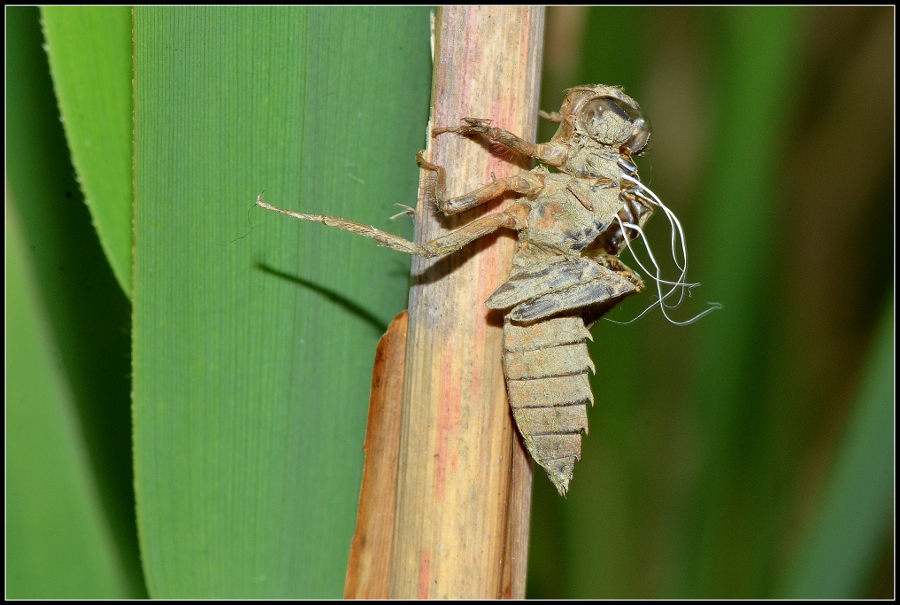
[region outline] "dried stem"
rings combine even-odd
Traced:
[[[407,335],[407,311],[402,311],[391,323],[386,333],[380,340],[376,351],[364,450],[366,455],[359,505],[356,530],[352,540],[344,593],[345,598],[385,599],[389,596],[391,553],[395,512],[402,394]]]
[[[515,238],[502,234],[485,238],[452,255],[434,260],[414,258],[402,415],[390,596],[396,598],[472,598],[523,597],[530,507],[531,469],[511,421],[501,364],[502,318],[485,307],[485,299],[508,276]],[[435,28],[432,126],[454,126],[464,117],[490,118],[494,125],[535,140],[544,12],[542,8],[481,7],[446,7],[439,10]],[[448,193],[454,196],[524,168],[472,140],[447,133],[430,141],[425,158],[448,169]],[[417,214],[416,243],[428,241],[498,208],[501,201],[451,219],[442,216],[428,199],[429,179],[423,177]]]

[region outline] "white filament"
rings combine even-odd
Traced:
[[[653,192],[637,179],[623,173],[622,177],[634,184],[638,186],[642,193],[645,192],[650,195],[649,199],[642,195],[643,199],[662,209],[666,215],[672,228],[672,256],[675,263],[678,268],[686,272],[687,268],[687,253],[686,242],[683,229],[676,215],[666,206],[661,201]],[[681,238],[682,257],[684,261],[684,265],[679,263],[676,252],[676,238]]]
[[[616,215],[616,219],[619,223],[626,245],[639,266],[656,284],[658,299],[633,319],[623,322],[608,320],[620,324],[628,324],[638,320],[658,304],[666,320],[675,325],[689,325],[709,313],[722,307],[719,303],[709,303],[710,307],[686,321],[677,321],[670,317],[666,309],[675,309],[683,302],[685,292],[699,285],[698,283],[687,283],[686,278],[688,262],[686,241],[682,225],[675,215],[653,192],[637,179],[623,173],[621,177],[635,185],[640,189],[642,199],[662,209],[669,220],[672,234],[671,241],[672,258],[681,273],[675,282],[662,279],[659,265],[656,261],[644,232],[639,225],[623,221]],[[633,229],[640,235],[655,271],[651,271],[645,267],[632,247],[627,228]],[[665,302],[677,289],[679,293],[678,301],[672,305]],[[677,251],[679,238],[683,264],[679,261]],[[663,294],[663,284],[673,286]],[[651,197],[645,197],[644,192]]]

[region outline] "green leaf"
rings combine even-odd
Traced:
[[[895,307],[892,293],[883,314],[858,397],[842,443],[836,455],[832,473],[818,508],[819,513],[794,564],[787,575],[782,599],[847,599],[862,598],[891,522],[894,500],[894,380],[895,366],[894,319]]]
[[[10,584],[20,594],[52,596],[62,598],[107,596],[121,598],[145,596],[138,557],[131,470],[129,356],[129,306],[105,259],[75,179],[53,91],[36,7],[9,7],[7,11],[7,147],[15,150],[7,159],[8,240],[17,239],[25,256],[26,293],[8,268],[8,381],[10,450],[7,471],[11,480],[7,512],[28,515],[28,522],[11,521],[7,553]],[[40,379],[22,367],[40,369],[48,357],[52,373]],[[36,322],[40,345],[27,341],[35,331],[26,322]],[[69,517],[53,505],[56,501],[72,507]],[[27,307],[31,320],[13,309]],[[60,485],[56,472],[61,470],[68,476]],[[110,567],[104,572],[95,567],[101,564]]]
[[[7,596],[14,599],[79,599],[120,598],[124,596],[121,572],[116,566],[115,551],[99,505],[97,490],[84,454],[70,390],[65,377],[55,362],[52,348],[47,339],[48,326],[37,297],[26,275],[26,245],[19,222],[7,204],[6,289],[8,343],[12,346],[6,368],[10,380],[6,390],[7,451]]]
[[[136,485],[142,553],[151,596],[161,598],[340,597],[361,480],[363,438],[375,343],[391,318],[406,306],[409,259],[346,233],[268,213],[253,205],[261,189],[269,203],[307,212],[338,215],[410,236],[411,224],[386,220],[396,212],[393,203],[414,203],[419,173],[413,155],[424,146],[430,75],[428,10],[420,8],[137,8],[135,15],[135,100],[136,124],[134,380]]]
[[[70,7],[43,7],[42,13],[47,49],[56,94],[77,175],[105,254],[123,291],[130,296],[132,257],[132,56],[131,7]]]

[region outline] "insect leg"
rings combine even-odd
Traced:
[[[265,209],[303,220],[320,223],[366,237],[373,239],[383,246],[412,255],[420,255],[421,249],[413,243],[393,234],[382,231],[376,228],[333,216],[298,213],[270,205],[262,201],[262,192],[257,199],[257,205]]]
[[[422,168],[436,173],[435,187],[434,192],[438,208],[446,215],[452,215],[468,210],[510,191],[525,195],[535,193],[543,188],[543,177],[530,172],[499,179],[463,195],[447,199],[446,194],[446,172],[443,167],[426,161],[423,156],[424,152],[420,151],[417,155],[417,160]]]
[[[473,118],[463,118],[464,125],[457,127],[440,127],[432,129],[432,136],[437,136],[445,133],[452,132],[463,136],[478,134],[498,143],[520,154],[537,159],[546,164],[557,166],[563,165],[567,158],[567,153],[565,148],[559,145],[551,143],[539,144],[527,141],[503,129],[491,127],[489,120]]]
[[[297,213],[262,202],[262,192],[257,199],[257,205],[265,209],[303,220],[320,223],[366,237],[373,239],[383,246],[400,252],[423,257],[433,257],[445,255],[457,251],[473,240],[491,233],[502,227],[518,230],[524,228],[524,218],[527,214],[522,205],[514,205],[502,213],[497,213],[484,216],[454,231],[419,246],[412,242],[400,237],[363,224],[333,216]]]
[[[502,227],[517,230],[524,228],[522,220],[515,215],[515,206],[502,213],[495,213],[481,217],[458,229],[424,244],[420,248],[420,252],[415,253],[420,256],[429,257],[442,256],[457,251],[474,240],[489,234]]]

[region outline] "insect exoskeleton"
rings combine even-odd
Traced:
[[[293,213],[256,200],[262,207],[305,220],[319,222],[374,239],[383,246],[414,255],[430,257],[453,253],[472,241],[503,227],[519,231],[518,242],[510,277],[486,301],[487,307],[505,312],[503,363],[512,413],[524,443],[534,460],[544,468],[561,495],[566,494],[576,460],[581,457],[581,432],[587,432],[587,402],[594,402],[588,378],[594,367],[587,350],[588,328],[622,299],[644,288],[641,279],[618,259],[618,255],[639,235],[655,206],[663,210],[676,229],[677,219],[640,181],[632,156],[643,153],[652,131],[638,104],[617,87],[594,85],[569,89],[560,112],[540,115],[561,125],[549,143],[531,143],[482,119],[464,118],[460,126],[434,128],[433,137],[450,132],[468,136],[481,136],[558,170],[552,173],[543,165],[524,173],[500,179],[457,197],[445,196],[445,169],[426,160],[422,151],[416,157],[423,169],[436,172],[434,195],[438,208],[447,215],[460,213],[511,191],[521,198],[502,212],[485,215],[450,233],[421,245],[368,226],[332,216]],[[685,288],[686,255],[682,243],[683,273],[677,282],[665,282],[655,275],[661,309],[666,310],[665,298],[678,288]],[[674,284],[672,289],[663,296],[660,283]]]
[[[603,264],[603,260],[560,254],[552,255],[527,241],[518,247],[510,279],[494,292],[487,302],[489,308],[505,310],[503,362],[509,400],[516,423],[527,449],[538,464],[544,468],[561,495],[565,494],[573,474],[574,464],[581,454],[581,431],[587,432],[587,402],[594,403],[588,373],[595,371],[585,341],[591,338],[584,319],[592,322],[624,297],[641,289],[643,283],[624,266]]]
[[[559,115],[560,128],[549,144],[551,152],[543,154],[560,170],[553,175],[541,167],[534,170],[542,176],[543,186],[529,198],[528,227],[521,231],[511,276],[487,301],[488,307],[506,311],[504,326],[504,366],[510,403],[517,426],[532,457],[545,470],[561,495],[566,494],[576,460],[581,458],[581,431],[587,432],[587,402],[594,403],[587,373],[595,371],[584,342],[591,337],[586,327],[628,295],[642,290],[643,282],[616,258],[625,245],[623,223],[644,224],[652,211],[651,206],[627,192],[634,187],[623,187],[622,173],[638,176],[630,155],[643,151],[651,131],[636,102],[616,88],[598,86],[570,89]]]

